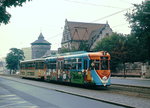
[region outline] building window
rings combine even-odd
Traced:
[[[109,36],[109,33],[106,33],[106,36]]]

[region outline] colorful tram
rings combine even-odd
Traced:
[[[21,62],[21,65],[20,76],[24,77],[37,78],[43,78],[44,76],[44,80],[51,81],[53,80],[54,81],[64,82],[80,84],[91,84],[101,86],[106,86],[110,85],[110,74],[111,76],[110,69],[110,55],[109,53],[104,51],[99,51],[101,52],[86,52],[74,53],[70,54],[70,53],[53,57],[48,57],[43,60],[37,60],[25,61]],[[34,68],[32,68],[32,74],[29,72],[31,71],[28,66],[30,66],[31,65],[27,65],[29,63],[31,63],[32,61]],[[38,62],[42,63],[42,69],[38,69],[38,65],[35,64]],[[28,67],[25,70],[23,64],[27,64],[25,65]],[[25,73],[24,74],[24,75],[21,74]]]

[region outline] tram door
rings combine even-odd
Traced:
[[[58,74],[58,79],[59,81],[63,81],[63,63],[64,65],[63,60],[58,60],[57,64]]]
[[[92,65],[93,65],[91,61],[92,60],[84,60],[84,66],[86,67],[84,67],[86,70],[86,76],[85,80],[88,82],[91,82],[92,81],[92,77],[91,73],[94,69]]]

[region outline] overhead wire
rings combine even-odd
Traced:
[[[124,0],[117,0],[127,4],[133,4],[131,2]]]
[[[127,25],[129,23],[125,23],[117,25],[116,25],[110,28],[115,28],[119,26]]]
[[[134,7],[130,7],[116,12],[106,16],[96,19],[88,23],[93,23],[108,18],[115,15],[121,13]],[[97,4],[86,3],[86,4],[88,4],[88,5],[93,5],[93,6],[103,6],[103,7],[109,7],[109,8],[119,8],[120,7],[106,6],[106,5],[97,5]],[[51,40],[52,38],[55,38],[59,36],[63,33],[61,32],[51,37]],[[65,0],[65,1],[74,2],[74,3],[82,3],[83,4],[83,2],[73,1],[72,0]],[[116,25],[116,26],[112,27],[113,29],[114,27],[121,26],[121,25],[125,25],[125,24]],[[79,25],[82,26],[82,24]],[[73,28],[70,28],[70,29],[73,29]],[[84,3],[85,4],[85,3]]]
[[[105,19],[106,18],[108,18],[114,15],[118,14],[127,10],[131,8],[132,7],[128,8],[127,8],[120,11],[118,11],[109,15],[102,17],[92,21],[93,22],[94,22]]]
[[[98,6],[109,8],[122,9],[124,9],[120,7],[116,7],[107,5],[103,5],[91,3],[83,2],[71,0],[64,0],[64,1],[76,3],[85,5]]]

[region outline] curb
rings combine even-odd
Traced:
[[[14,79],[11,79],[11,77],[3,76],[1,77],[7,79],[8,79],[13,81],[25,84],[28,84],[33,86],[47,89],[52,90],[59,92],[68,94],[76,96],[80,96],[81,97],[90,99],[102,102],[111,104],[119,106],[131,108],[136,108],[132,106],[131,106],[121,103],[119,103],[115,102],[102,99],[90,96],[77,93],[67,91],[59,89],[54,88],[50,88],[38,85],[34,84],[36,85],[24,82],[21,82]]]

